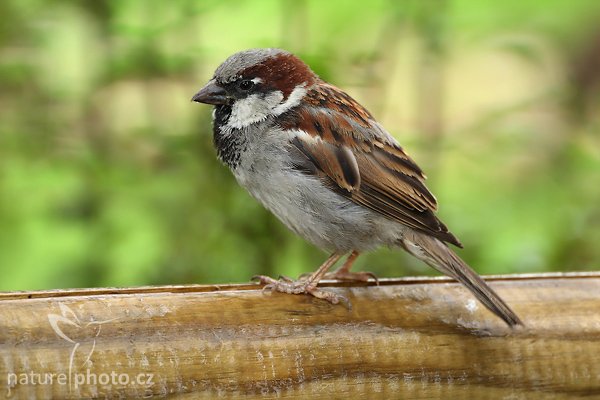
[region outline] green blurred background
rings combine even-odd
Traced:
[[[313,270],[326,256],[292,234],[237,186],[229,171],[217,161],[212,145],[209,107],[189,102],[192,95],[209,79],[217,65],[232,52],[251,47],[283,47],[302,56],[323,78],[343,88],[369,108],[429,174],[428,184],[440,201],[440,215],[466,247],[458,253],[483,274],[600,269],[600,2],[596,0],[486,1],[461,0],[279,1],[161,1],[99,0],[79,1],[5,0],[0,3],[0,285],[0,290],[244,281],[256,273],[296,275]],[[381,277],[434,273],[427,267],[398,251],[383,250],[359,259],[356,269],[372,270]]]

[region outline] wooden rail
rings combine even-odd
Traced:
[[[600,274],[557,274],[538,276],[490,277],[492,285],[524,321],[527,327],[512,330],[475,301],[467,291],[445,278],[412,278],[382,281],[380,286],[351,286],[326,281],[325,285],[351,299],[351,310],[310,297],[263,293],[257,285],[179,286],[0,293],[0,398],[107,398],[124,397],[231,398],[396,399],[545,399],[600,398]]]

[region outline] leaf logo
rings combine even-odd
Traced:
[[[76,354],[84,354],[85,358],[81,366],[86,365],[89,361],[95,349],[96,343],[96,339],[99,335],[103,324],[114,321],[119,318],[102,321],[96,321],[82,322],[71,308],[64,304],[59,303],[60,314],[48,314],[48,319],[51,327],[57,335],[66,341],[73,344],[69,359],[69,387],[71,390],[71,380],[74,360]]]

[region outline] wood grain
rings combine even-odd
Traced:
[[[255,285],[177,286],[113,289],[115,288],[7,293],[0,293],[0,396],[11,398],[104,398],[125,397],[214,398],[415,399],[600,399],[600,274],[565,274],[557,275],[497,277],[490,283],[524,321],[527,327],[512,330],[475,301],[464,288],[446,279],[416,278],[382,281],[380,286],[359,286],[325,283],[330,289],[351,299],[352,310],[309,297],[264,293]]]

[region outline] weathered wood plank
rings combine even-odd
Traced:
[[[186,286],[0,293],[0,394],[12,398],[87,398],[161,396],[188,398],[305,398],[426,399],[443,398],[500,399],[535,399],[600,398],[600,274],[572,274],[562,275],[500,277],[492,280],[492,285],[528,325],[513,331],[473,300],[467,291],[446,279],[418,278],[382,281],[380,286],[363,287],[328,283],[331,289],[350,298],[352,310],[309,297],[262,293],[256,285]]]

